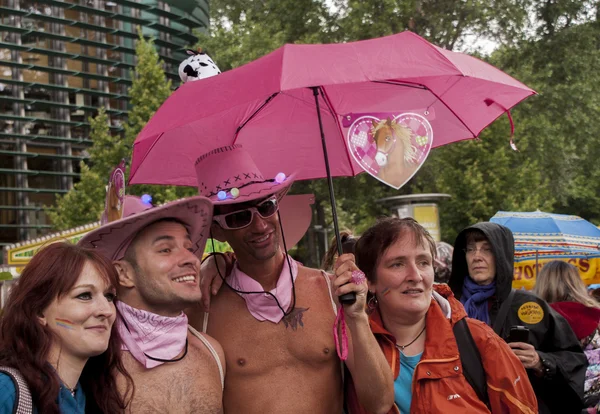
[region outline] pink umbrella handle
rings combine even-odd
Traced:
[[[338,252],[338,256],[342,256],[343,252],[339,228],[338,222],[336,205],[333,184],[329,163],[326,143],[324,134],[323,127],[318,99],[319,91],[320,87],[312,87],[318,118],[323,151],[326,170],[328,183],[334,229]],[[339,296],[340,303],[350,305],[356,302],[356,294],[353,292],[352,292]]]

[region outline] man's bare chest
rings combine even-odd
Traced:
[[[186,356],[180,361],[172,363],[166,363],[151,369],[146,369],[133,359],[129,353],[125,353],[124,361],[127,369],[133,379],[135,387],[135,395],[130,407],[130,412],[135,413],[222,413],[222,391],[220,379],[215,361],[211,357],[196,349],[190,347]]]
[[[297,290],[295,307],[278,323],[267,321],[259,321],[250,314],[243,299],[234,292],[224,292],[223,296],[212,303],[208,327],[208,333],[220,342],[224,349],[227,361],[228,375],[242,374],[251,376],[257,374],[263,375],[270,370],[279,367],[291,367],[319,366],[337,363],[332,330],[335,317],[334,310],[327,291],[306,289],[300,286]]]

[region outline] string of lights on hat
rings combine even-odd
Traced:
[[[281,172],[276,175],[274,179],[272,179],[261,181],[253,181],[246,183],[242,186],[236,187],[229,189],[222,190],[217,193],[217,198],[221,201],[225,200],[225,199],[229,198],[227,193],[229,190],[229,194],[232,199],[236,199],[240,193],[240,189],[253,184],[267,182],[274,182],[278,184],[282,184],[287,178],[285,173]]]

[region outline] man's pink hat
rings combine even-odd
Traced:
[[[174,219],[183,223],[189,234],[193,244],[193,253],[200,258],[202,258],[212,219],[213,206],[210,200],[205,197],[197,196],[166,203],[154,208],[150,202],[144,202],[140,197],[132,196],[125,196],[123,207],[123,218],[105,224],[89,233],[78,242],[79,246],[96,249],[103,255],[113,261],[122,259],[131,243],[137,234],[145,228],[155,222],[164,219]]]
[[[280,200],[293,184],[295,175],[286,176],[283,172],[274,177],[264,177],[246,150],[239,145],[219,147],[201,156],[195,162],[199,194],[208,198],[216,205],[242,203],[265,198],[272,194],[277,194]]]
[[[282,226],[287,248],[289,249],[296,245],[305,234],[311,222],[312,212],[310,205],[314,203],[314,198],[313,194],[297,195],[286,195],[294,181],[295,173],[286,176],[283,171],[274,177],[265,177],[258,168],[248,152],[239,145],[232,145],[218,148],[199,157],[195,164],[199,194],[209,198],[215,206],[248,202],[263,199],[273,194],[277,195]]]

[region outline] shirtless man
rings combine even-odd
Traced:
[[[222,289],[211,299],[210,314],[203,313],[199,306],[187,312],[192,325],[207,332],[221,343],[224,349],[228,367],[224,396],[225,413],[328,413],[341,413],[343,404],[342,365],[336,351],[333,329],[337,308],[333,298],[348,292],[356,292],[356,304],[344,307],[349,340],[347,366],[357,382],[361,401],[371,413],[387,412],[393,404],[393,385],[392,374],[371,332],[365,311],[366,283],[358,277],[355,283],[349,283],[350,276],[331,282],[327,274],[301,265],[285,254],[278,210],[279,203],[293,182],[293,176],[285,177],[282,172],[273,179],[265,179],[249,156],[240,146],[220,148],[199,158],[196,163],[200,194],[213,199],[215,214],[212,232],[213,238],[229,242],[238,260]],[[224,266],[220,271],[225,276]]]
[[[127,412],[138,413],[222,413],[222,395],[224,380],[224,357],[222,348],[213,338],[197,332],[187,324],[187,318],[182,310],[201,299],[199,284],[200,259],[195,255],[202,255],[212,215],[212,204],[205,197],[193,197],[153,208],[136,197],[127,196],[124,205],[124,218],[104,225],[84,237],[78,244],[96,249],[113,261],[118,271],[120,285],[118,290],[119,330],[126,350],[122,353],[123,363],[134,381],[135,393]],[[126,392],[124,379],[118,383],[122,393]]]

